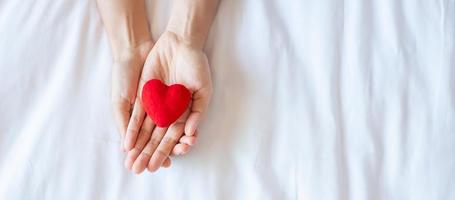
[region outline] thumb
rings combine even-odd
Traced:
[[[210,101],[212,90],[211,92],[211,88],[203,88],[193,93],[192,100],[192,104],[190,109],[190,113],[187,119],[185,126],[185,135],[190,136],[194,135],[195,132],[207,108]]]
[[[130,115],[130,111],[132,106],[130,102],[125,99],[121,99],[116,101],[112,101],[112,105],[114,110],[114,117],[116,121],[116,124],[121,136],[122,140],[124,139],[127,128]]]

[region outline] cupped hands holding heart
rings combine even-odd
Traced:
[[[115,118],[122,137],[121,147],[127,154],[125,161],[125,167],[139,174],[147,168],[151,173],[162,167],[168,167],[172,164],[169,155],[179,155],[187,153],[190,146],[194,144],[197,136],[197,128],[208,106],[212,92],[212,86],[208,61],[203,49],[212,23],[216,13],[219,0],[174,1],[168,25],[154,45],[148,24],[145,0],[134,1],[126,0],[96,0],[109,40],[115,61],[112,71],[112,100]]]
[[[178,154],[187,152],[190,145],[194,144],[197,127],[209,103],[212,92],[212,86],[207,58],[200,47],[194,46],[175,33],[166,30],[160,37],[146,59],[139,83],[138,92],[124,140],[124,148],[128,151],[125,166],[138,174],[147,168],[151,172],[156,171],[161,165],[168,166],[170,161],[168,157],[171,153]],[[171,85],[170,88],[164,84]]]

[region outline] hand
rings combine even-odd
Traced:
[[[115,120],[122,139],[121,148],[123,147],[124,138],[130,118],[134,102],[136,98],[138,84],[145,60],[153,45],[153,41],[147,41],[137,46],[121,51],[116,55],[112,71],[111,101],[113,107]]]
[[[118,129],[121,135],[121,149],[124,150],[123,143],[128,124],[130,120],[133,104],[136,99],[137,89],[144,64],[148,54],[153,46],[153,42],[151,40],[142,43],[138,46],[120,51],[116,55],[114,64],[112,70],[112,84],[111,99],[114,112],[114,115]],[[193,144],[195,139],[181,139],[186,145]],[[183,153],[181,149],[174,150],[180,154],[186,153],[189,150],[185,148]],[[170,161],[164,163],[164,166],[170,166]]]
[[[196,130],[206,110],[210,100],[212,92],[212,86],[208,61],[206,56],[200,47],[193,46],[191,42],[170,31],[166,31],[159,39],[148,56],[141,77],[139,85],[138,96],[136,100],[125,138],[125,148],[129,151],[125,161],[125,165],[128,169],[132,169],[135,173],[141,173],[147,167],[149,171],[154,172],[161,166],[170,166],[170,161],[168,157],[171,153],[178,154],[184,153],[188,151],[189,146],[195,143]],[[140,101],[140,96],[144,83],[151,79],[159,79],[168,84],[180,83],[186,86],[192,93],[192,101],[187,111],[174,123],[170,127],[166,128],[155,127],[151,118],[146,115]]]

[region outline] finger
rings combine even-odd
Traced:
[[[179,143],[173,149],[172,154],[175,155],[183,155],[189,152],[190,146],[194,145],[196,143],[197,139],[197,129],[196,132],[193,136],[185,136],[185,135],[180,138]]]
[[[147,144],[142,151],[137,157],[134,162],[132,166],[132,170],[136,173],[141,173],[147,166],[152,155],[155,151],[159,145],[164,136],[166,132],[165,128],[156,127],[153,131],[152,135],[150,139]],[[161,167],[161,162],[160,165]]]
[[[139,149],[142,150],[142,149],[145,145],[150,137],[151,134],[154,127],[154,123],[152,119],[151,118],[147,116],[144,121],[141,127],[141,129],[138,136],[134,137],[136,136],[131,135],[131,137],[126,137],[124,143],[124,145],[125,149],[129,151],[130,150],[134,147]]]
[[[180,143],[176,145],[175,146],[172,151],[172,155],[182,155],[188,153],[189,151],[190,146],[188,144],[184,144]]]
[[[149,140],[153,130],[154,126],[153,122],[150,117],[146,117],[146,119],[145,119],[137,140],[135,144],[132,144],[135,146],[128,153],[125,160],[124,164],[127,169],[131,170],[134,162],[142,151],[145,146]]]
[[[124,99],[120,100],[112,101],[112,104],[114,112],[114,117],[116,122],[117,128],[121,136],[123,142],[127,128],[130,115],[131,104],[128,100]]]
[[[153,154],[152,157],[149,162],[148,166],[148,170],[152,172],[156,171],[162,164],[164,161],[169,155],[183,133],[184,125],[183,123],[173,123],[168,129],[165,135],[156,150]]]
[[[142,107],[140,100],[137,98],[135,102],[132,114],[130,120],[129,118],[129,123],[127,129],[125,137],[125,141],[129,141],[130,144],[132,140],[134,142],[135,142],[139,133],[140,128],[144,120],[145,116],[145,112],[143,108]],[[129,151],[133,147],[129,146],[131,148],[125,148],[127,147],[124,141],[124,146],[125,150]]]
[[[134,148],[128,152],[126,157],[124,163],[125,168],[129,170],[132,170],[132,165],[133,167],[134,162],[140,154],[143,151],[136,148]]]
[[[186,144],[192,146],[196,143],[197,139],[197,136],[195,135],[191,136],[187,136],[185,135],[181,137],[179,141],[179,143]]]
[[[171,165],[171,161],[169,157],[167,158],[165,158],[167,159],[163,162],[162,167],[167,168],[169,168]]]
[[[185,135],[189,136],[194,135],[195,132],[202,118],[203,114],[207,108],[210,100],[211,94],[211,89],[209,88],[204,88],[193,93],[193,96],[191,110],[185,125]]]
[[[197,130],[196,133],[192,136],[187,136],[185,135],[180,138],[179,142],[173,149],[172,154],[175,155],[183,155],[187,153],[192,145],[196,144],[197,138]]]

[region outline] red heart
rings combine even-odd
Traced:
[[[176,84],[169,86],[166,85],[159,80],[153,79],[145,83],[142,92],[142,104],[146,112],[153,120],[158,127],[167,127],[177,120],[186,110],[191,99],[191,94],[189,90],[184,86],[180,84]]]

